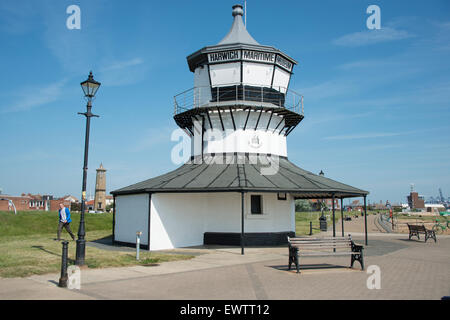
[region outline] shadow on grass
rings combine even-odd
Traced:
[[[112,235],[108,235],[108,236],[101,238],[93,240],[88,241],[86,244],[87,246],[94,247],[98,249],[110,251],[122,251],[126,252],[135,250],[135,247],[132,245],[122,245],[114,244]],[[143,250],[142,248],[141,246],[141,250]]]
[[[113,246],[113,240],[112,235],[111,235],[98,239],[90,241],[88,242],[96,243],[104,245],[108,245]]]
[[[32,248],[41,250],[46,253],[56,256],[61,257],[62,255],[63,254],[53,252],[46,249],[42,246],[38,245],[39,246],[34,245]],[[68,258],[67,259],[68,263],[70,264],[74,264],[75,262],[75,260]]]

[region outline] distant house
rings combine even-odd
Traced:
[[[425,208],[427,212],[431,212],[436,213],[447,210],[443,204],[425,204]]]
[[[353,200],[351,203],[345,206],[345,210],[348,211],[363,211],[364,209],[364,205],[359,202],[361,201],[357,200]]]
[[[50,207],[49,201],[53,198],[50,196],[46,196],[45,199],[42,195],[38,194],[34,195],[29,193],[28,194],[22,193],[21,197],[28,197],[29,199],[28,206],[28,210],[38,211],[42,210],[43,211],[48,211]]]
[[[8,200],[11,200],[16,208],[17,211],[55,211],[59,209],[59,204],[63,202],[65,206],[70,208],[70,204],[71,202],[62,198],[60,199],[54,199],[54,197],[50,195],[39,195],[41,194],[34,195],[29,193],[27,194],[23,193],[19,196],[1,195],[0,206],[0,211],[7,211],[12,210]]]
[[[78,203],[79,201],[79,199],[72,195],[67,195],[61,198],[67,201],[70,201],[72,203]]]
[[[114,197],[109,195],[106,195],[106,206],[111,205],[114,203]]]
[[[16,208],[17,211],[25,211],[30,210],[29,206],[30,200],[31,202],[31,197],[25,196],[14,196],[3,194],[0,197],[0,211],[9,211],[13,210],[13,209],[9,201],[13,201],[12,202]]]
[[[329,210],[333,209],[332,208],[333,203],[332,199],[311,199],[309,200],[314,209],[319,210],[320,210],[319,202],[324,202]],[[336,198],[335,199],[335,210],[340,210],[341,206],[340,205],[340,199]]]
[[[94,200],[89,200],[91,201],[87,201],[85,202],[86,208],[86,209],[89,213],[89,211],[94,211],[95,209],[95,207]]]

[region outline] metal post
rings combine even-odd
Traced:
[[[335,228],[335,197],[333,193],[332,196],[332,207],[333,223],[333,237],[337,236],[336,235]]]
[[[279,91],[278,89],[279,92],[279,96],[278,94],[279,98],[279,105],[281,108],[281,88],[279,85]]]
[[[302,111],[302,115],[304,113],[303,102],[303,96],[301,96],[301,103]]]
[[[137,232],[136,233],[136,260],[140,260],[139,253],[140,255],[140,237],[142,234],[143,233],[139,231]]]
[[[310,221],[310,231],[309,235],[311,236],[313,234],[312,231],[312,221]]]
[[[321,216],[319,217],[320,227],[320,231],[327,231],[327,219],[324,215],[323,211],[324,207],[323,203],[323,199],[322,197],[319,203],[320,203]]]
[[[364,210],[365,226],[365,245],[368,245],[368,241],[367,226],[367,211],[366,200],[366,196],[364,196]]]
[[[343,202],[343,198],[341,198],[341,218],[342,222],[341,220],[342,228],[342,237],[344,237],[344,215]]]
[[[82,199],[81,210],[80,223],[78,233],[78,238],[76,242],[76,259],[75,264],[79,266],[85,265],[85,225],[86,193],[86,185],[88,165],[89,134],[90,132],[90,117],[99,117],[91,113],[92,104],[90,99],[87,104],[87,113],[78,113],[86,116],[86,127],[85,140],[84,161],[83,170],[82,193]]]
[[[116,197],[114,194],[113,199],[113,214],[112,221],[112,243],[114,246],[115,238],[115,224],[116,208]]]
[[[67,266],[68,246],[68,241],[63,241],[62,244],[62,254],[61,271],[61,275],[59,281],[59,287],[67,288],[68,280]]]
[[[333,237],[336,237],[335,226],[335,196],[333,192],[332,197],[332,207],[333,223]],[[334,253],[336,250],[336,248],[333,248]]]
[[[244,243],[245,239],[244,230],[244,192],[241,192],[241,240],[240,238],[241,244],[241,255],[244,255]]]
[[[176,97],[174,97],[174,115],[178,114],[177,113],[177,108]]]
[[[394,233],[394,216],[393,211],[394,210],[390,209],[391,217],[392,230]]]

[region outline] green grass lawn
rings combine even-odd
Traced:
[[[58,222],[58,212],[50,212],[34,211],[36,212],[18,212],[16,216],[11,212],[0,212],[0,277],[24,277],[37,274],[60,272],[62,247],[61,242],[55,241]],[[193,258],[188,255],[155,253],[141,250],[140,255],[140,261],[136,261],[134,252],[124,252],[105,250],[86,246],[86,263],[89,268],[116,267],[154,263]],[[92,241],[112,236],[112,214],[108,213],[100,214],[87,214],[85,215],[86,227],[86,241]],[[69,265],[74,264],[76,241],[70,241],[68,253]],[[73,212],[71,227],[73,233],[77,235],[80,215]],[[63,230],[60,238],[69,240],[70,236]]]
[[[313,234],[320,233],[319,226],[319,217],[321,216],[321,212],[316,211],[314,212],[297,212],[295,217],[296,221],[296,235],[304,236],[310,234],[310,221],[312,222]],[[332,212],[326,211],[325,210],[324,215],[327,216],[327,222],[329,226],[332,221]],[[341,219],[341,214],[340,210],[335,210],[335,220],[337,224]],[[361,213],[357,211],[352,211],[350,212],[345,212],[344,215],[349,216],[361,215]],[[367,214],[369,215],[373,214],[377,214],[377,211],[368,211]]]
[[[61,242],[55,241],[58,222],[58,212],[27,211],[29,212],[18,212],[16,216],[11,212],[0,212],[0,277],[24,277],[36,274],[60,272],[62,247]],[[98,249],[90,246],[86,246],[86,264],[90,268],[115,267],[146,264],[185,259],[189,259],[193,257],[188,255],[158,253],[141,250],[140,261],[135,261],[135,252],[123,252]],[[86,241],[93,241],[112,236],[112,213],[94,214],[86,213],[85,218],[86,224]],[[309,222],[313,221],[313,234],[318,233],[320,212],[296,212],[296,235],[309,235]],[[74,264],[76,241],[69,241],[69,264]],[[80,215],[73,212],[71,227],[73,233],[77,235]],[[61,235],[62,239],[71,240],[64,228]],[[340,221],[340,211],[336,211],[336,222]],[[331,223],[331,212],[324,213],[330,216],[327,221]],[[354,212],[344,214],[353,215],[360,213]]]

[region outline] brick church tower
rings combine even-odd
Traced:
[[[95,190],[94,209],[97,212],[104,212],[106,208],[106,168],[105,170],[102,164],[100,164],[100,167],[95,171],[97,171],[96,176],[96,186]]]

